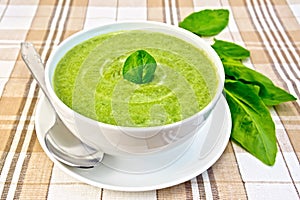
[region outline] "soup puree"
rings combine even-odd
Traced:
[[[136,127],[142,127],[155,126],[173,123],[189,117],[200,111],[210,102],[216,91],[218,82],[216,68],[211,60],[207,56],[205,52],[178,38],[161,33],[148,31],[133,30],[105,34],[94,37],[79,44],[67,52],[57,65],[53,79],[53,83],[54,89],[58,97],[68,106],[80,114],[104,123],[123,126]],[[153,79],[150,83],[142,84],[133,83],[123,78],[122,71],[123,65],[127,57],[132,53],[141,49],[147,51],[157,61],[157,67]]]

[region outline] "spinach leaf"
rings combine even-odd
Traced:
[[[249,85],[243,83],[238,81],[226,80],[225,85],[226,98],[229,105],[232,117],[233,124],[231,136],[231,139],[240,145],[245,149],[264,163],[268,165],[273,165],[275,161],[277,150],[275,130],[275,126],[268,109],[262,101],[257,95],[256,90],[253,86]]]
[[[212,36],[216,35],[222,31],[227,25],[229,20],[229,11],[225,9],[219,9],[213,10],[208,9],[193,13],[185,18],[182,22],[179,23],[179,27],[183,28],[192,32],[200,36]]]
[[[134,83],[141,84],[150,83],[153,79],[157,64],[155,60],[149,53],[144,50],[138,50],[130,55],[126,60],[123,67],[123,78]]]
[[[265,105],[270,106],[277,105],[283,102],[292,101],[297,99],[295,97],[284,90],[274,85],[272,81],[268,78],[262,74],[245,66],[241,63],[240,63],[233,61],[228,60],[224,60],[222,61],[227,79],[231,78],[230,79],[242,81],[244,83],[251,84],[259,86],[260,90],[259,91],[259,95],[262,100],[265,104]]]
[[[227,80],[228,79],[238,80],[245,83],[259,86],[260,90],[259,91],[259,95],[262,99],[266,106],[270,106],[277,105],[283,102],[291,101],[296,99],[295,97],[284,90],[274,85],[272,81],[268,78],[262,74],[251,69],[246,66],[240,61],[247,58],[250,56],[250,52],[246,49],[236,44],[230,42],[218,40],[215,39],[215,43],[212,46],[217,53],[221,59],[223,64]]]
[[[220,58],[229,58],[238,60],[242,60],[248,58],[250,55],[250,51],[234,43],[220,40],[214,39],[215,42],[214,43],[212,46],[212,48],[216,51]]]
[[[273,165],[275,161],[277,151],[275,129],[274,123],[271,117],[267,106],[271,106],[288,101],[296,100],[295,97],[284,90],[274,85],[272,81],[262,74],[250,69],[243,64],[241,61],[250,57],[250,51],[234,43],[215,39],[215,41],[212,46],[219,56],[223,64],[225,72],[225,86],[226,98],[229,105],[232,117],[233,126],[231,134],[231,139],[240,145],[250,153],[268,165]],[[228,24],[229,10],[205,10],[193,13],[183,20],[179,25],[180,27],[188,30],[200,36],[210,36],[215,35],[222,31]]]

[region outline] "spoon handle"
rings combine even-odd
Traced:
[[[32,43],[28,42],[22,42],[21,45],[21,52],[22,58],[30,71],[34,78],[37,82],[40,87],[47,98],[49,99],[49,96],[47,88],[46,90],[45,76],[44,65],[39,54],[37,52],[35,48]],[[53,107],[52,103],[49,101],[51,103],[52,107]]]

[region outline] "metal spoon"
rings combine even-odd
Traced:
[[[44,66],[40,56],[37,52],[32,44],[28,42],[22,42],[21,45],[21,51],[22,57],[28,68],[42,90],[46,98],[56,114],[55,118],[55,122],[50,129],[46,132],[44,140],[47,147],[53,156],[55,158],[61,162],[69,166],[83,168],[91,168],[100,163],[103,158],[104,154],[98,150],[86,144],[76,137],[64,124],[58,115],[55,108],[52,103],[49,96],[45,83]]]

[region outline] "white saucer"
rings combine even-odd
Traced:
[[[127,173],[124,171],[111,168],[106,165],[102,164],[92,169],[82,169],[69,167],[61,163],[55,159],[53,157],[46,147],[43,139],[45,132],[53,122],[51,122],[54,118],[53,111],[46,100],[42,97],[38,103],[35,119],[36,134],[43,149],[51,160],[62,170],[71,176],[81,181],[91,185],[107,189],[123,191],[142,191],[160,189],[176,185],[189,180],[195,177],[203,172],[213,165],[219,158],[225,149],[229,140],[232,125],[230,111],[225,98],[222,96],[213,112],[211,113],[210,120],[198,131],[207,131],[207,135],[206,138],[195,137],[195,139],[188,150],[181,156],[176,159],[172,164],[158,170],[142,173]],[[115,159],[114,165],[119,167],[117,168],[122,170],[122,160]],[[202,148],[197,147],[204,142]],[[158,155],[156,161],[161,159]],[[169,155],[175,157],[178,155]]]

